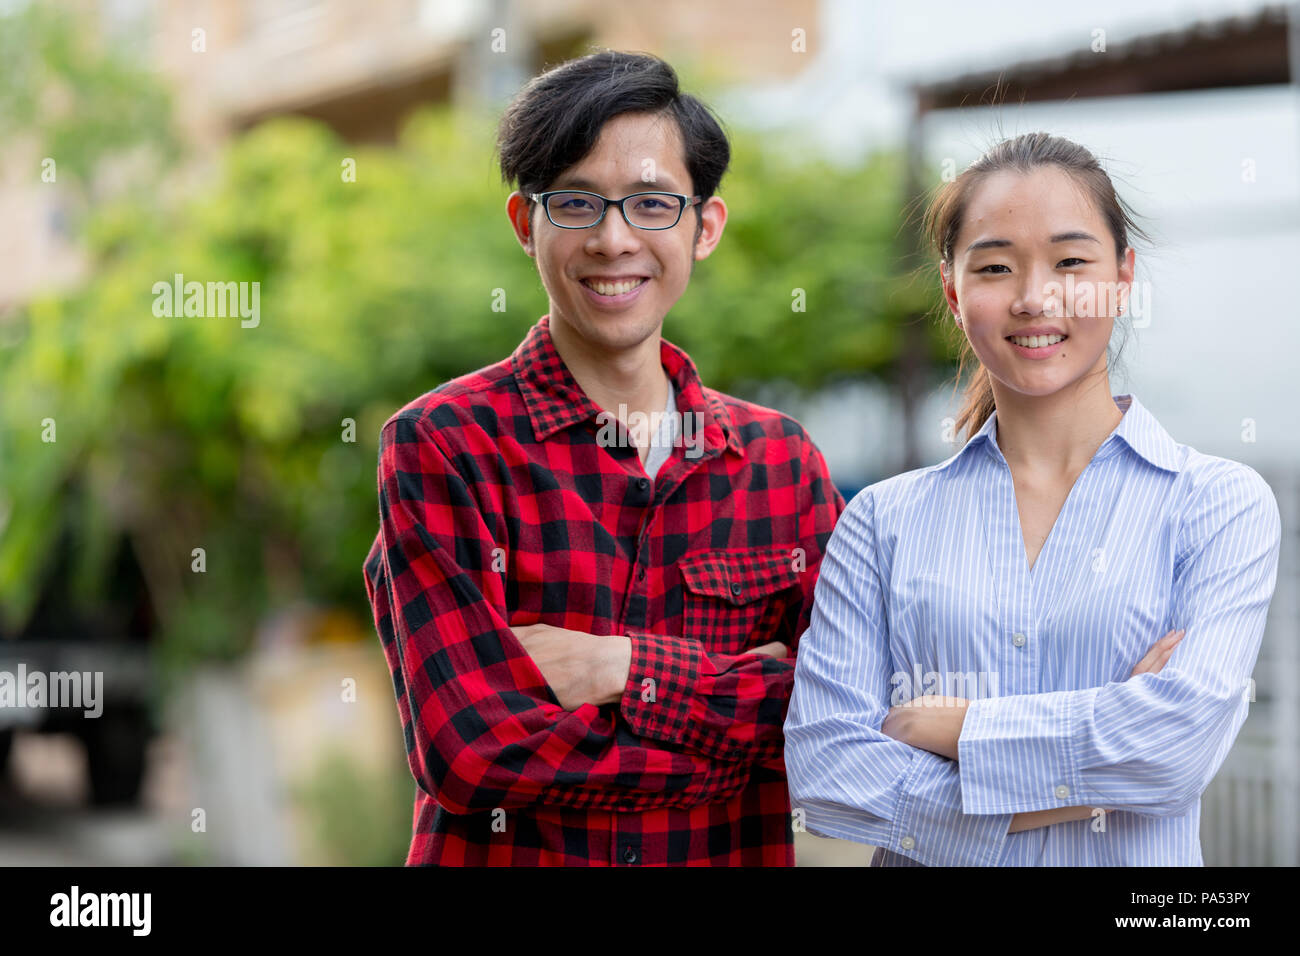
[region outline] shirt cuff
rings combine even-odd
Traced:
[[[692,696],[699,680],[703,649],[698,643],[665,636],[632,632],[625,634],[631,642],[631,661],[628,678],[620,704],[620,711],[631,729],[639,736],[666,742],[680,741],[691,737],[689,724]]]
[[[961,802],[963,772],[952,761],[922,750],[916,756],[902,786],[890,845],[885,848],[927,866],[996,866],[1001,859],[1012,820],[1012,814],[972,815]]]
[[[1075,740],[1080,708],[1091,707],[1093,698],[1070,691],[973,699],[968,705],[958,744],[962,806],[967,814],[1005,814],[1090,805],[1096,796],[1085,792],[1077,766]]]
[[[943,757],[917,750],[896,793],[896,802],[889,819],[868,816],[851,807],[820,804],[805,807],[807,828],[816,834],[876,845],[924,866],[996,866],[1001,860],[1008,838],[1012,815],[965,815],[960,804],[961,786],[956,765]]]

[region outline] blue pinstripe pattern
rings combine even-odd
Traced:
[[[802,637],[786,728],[786,762],[792,801],[814,833],[878,845],[876,865],[1202,865],[1199,837],[1200,795],[1221,766],[1247,714],[1249,685],[1276,580],[1281,530],[1277,502],[1267,483],[1249,466],[1177,444],[1133,395],[1113,397],[1124,416],[1078,477],[1032,569],[1025,554],[1011,472],[996,442],[996,412],[960,451],[942,463],[898,475],[865,488],[841,515],[822,562],[810,626]],[[879,733],[888,708],[927,692],[971,698],[954,762]],[[1094,818],[1008,833],[1013,813],[1071,806],[1103,808]],[[1188,632],[1161,672],[1129,676],[1153,642],[1174,627]]]

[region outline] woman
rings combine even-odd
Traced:
[[[926,217],[947,306],[979,363],[958,426],[975,435],[949,460],[876,483],[862,491],[839,519],[821,566],[810,628],[801,638],[785,734],[791,797],[812,832],[878,845],[873,865],[1200,865],[1199,798],[1226,756],[1246,715],[1249,683],[1276,578],[1281,522],[1272,491],[1252,468],[1177,444],[1133,395],[1111,396],[1107,346],[1134,279],[1133,219],[1092,154],[1068,140],[1035,133],[1002,142],[939,192]]]

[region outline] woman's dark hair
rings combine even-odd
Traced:
[[[637,112],[670,115],[676,121],[683,140],[686,164],[695,193],[706,200],[715,193],[730,161],[730,145],[720,123],[703,103],[679,90],[677,73],[664,61],[648,54],[602,51],[569,61],[531,79],[512,100],[499,123],[497,149],[503,181],[516,186],[525,195],[544,191],[564,172],[591,152],[606,122],[619,114]]]
[[[1113,238],[1117,256],[1122,257],[1132,235],[1147,239],[1147,235],[1137,224],[1135,215],[1125,201],[1117,195],[1110,177],[1090,151],[1069,140],[1040,132],[1022,135],[999,142],[953,180],[938,190],[925,213],[924,232],[930,247],[952,268],[955,244],[974,188],[991,174],[1007,170],[1026,173],[1037,167],[1056,166],[1071,175],[1088,194],[1102,215]],[[966,431],[968,437],[980,429],[995,409],[994,395],[987,370],[974,354],[966,337],[962,336],[958,383],[968,362],[973,360],[976,366],[965,391],[963,408],[956,421],[956,432]]]

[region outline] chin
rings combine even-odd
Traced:
[[[609,350],[622,350],[636,347],[653,335],[661,326],[661,321],[650,317],[651,313],[641,312],[641,314],[618,315],[598,314],[585,314],[568,324],[576,333],[588,342]]]

